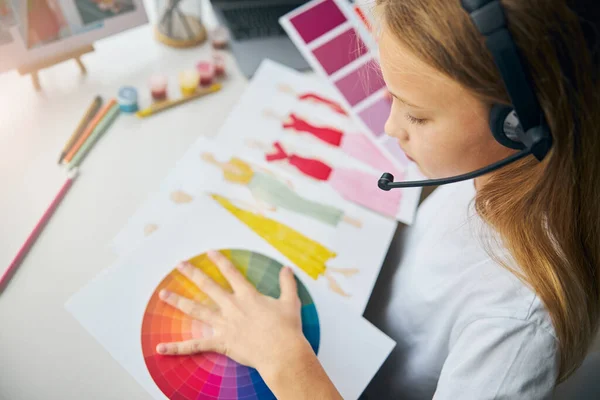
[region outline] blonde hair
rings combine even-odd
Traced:
[[[498,234],[518,268],[510,268],[508,262],[492,254],[497,261],[530,286],[542,300],[551,317],[559,341],[560,359],[559,383],[576,370],[586,355],[597,331],[600,314],[600,161],[600,131],[600,107],[598,95],[597,64],[586,46],[582,23],[578,15],[567,7],[566,0],[502,0],[510,30],[533,80],[533,84],[553,135],[554,145],[550,153],[541,164],[531,156],[492,174],[487,184],[478,191],[475,202],[478,213]],[[420,59],[462,85],[487,104],[511,104],[490,52],[458,0],[377,0],[378,12],[387,28]]]

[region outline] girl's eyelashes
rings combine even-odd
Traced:
[[[422,119],[414,117],[411,115],[407,113],[406,116],[406,117],[410,123],[417,125],[424,125],[427,121],[427,119]]]
[[[417,118],[413,116],[406,112],[405,116],[411,124],[418,125],[423,125],[427,123],[428,121],[427,119]],[[400,103],[401,104],[405,104],[400,100],[393,95],[389,95],[392,97],[392,101],[396,104]]]

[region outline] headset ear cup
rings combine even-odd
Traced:
[[[495,104],[492,107],[490,114],[489,126],[494,137],[497,142],[506,147],[517,150],[521,150],[526,147],[523,143],[509,138],[505,129],[505,123],[508,116],[513,112],[513,108],[508,106]]]

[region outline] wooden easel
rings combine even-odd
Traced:
[[[52,66],[69,60],[74,59],[80,69],[82,74],[86,74],[87,72],[85,66],[81,60],[81,56],[94,51],[93,45],[89,45],[84,47],[83,47],[63,54],[48,58],[40,62],[22,67],[18,68],[19,75],[25,75],[30,74],[34,88],[39,92],[41,89],[38,72],[43,69],[48,68]]]

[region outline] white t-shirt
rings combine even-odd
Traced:
[[[483,247],[481,238],[494,233],[476,214],[474,207],[475,190],[473,180],[438,188],[420,207],[414,225],[410,228],[402,250],[402,259],[391,283],[390,301],[383,313],[382,329],[399,343],[383,372],[384,377],[378,376],[380,390],[389,384],[389,391],[375,395],[369,392],[369,398],[458,400],[517,399],[543,399],[551,397],[559,369],[558,344],[550,317],[540,300],[529,288],[508,271],[493,261]]]

